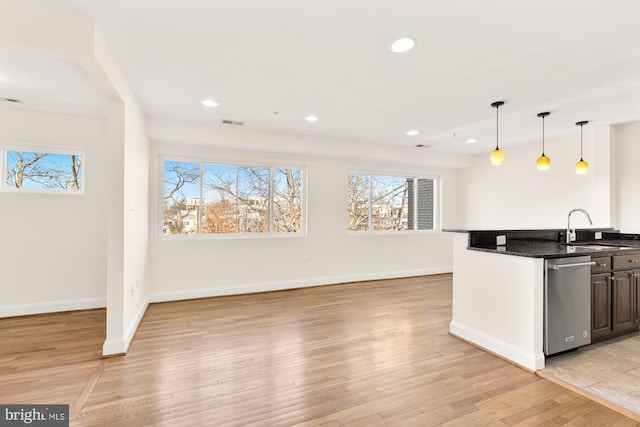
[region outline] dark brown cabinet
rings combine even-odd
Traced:
[[[608,336],[611,332],[611,278],[609,273],[592,275],[591,280],[591,296],[592,302],[591,307],[591,330],[592,342]]]
[[[592,258],[595,263],[592,267],[591,286],[591,323],[592,343],[600,341],[630,332],[638,328],[640,323],[640,253],[627,253],[620,255]]]
[[[612,278],[612,331],[617,332],[627,330],[633,328],[634,314],[634,290],[635,274],[632,269],[631,271],[626,271],[614,272]]]
[[[640,270],[635,270],[634,273],[634,283],[633,283],[635,299],[634,308],[634,327],[640,327]]]

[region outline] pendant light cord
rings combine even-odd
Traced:
[[[545,117],[543,114],[542,119],[542,155],[545,156],[544,152],[545,144],[544,133],[545,135],[544,128]]]
[[[496,150],[500,149],[499,148],[498,137],[499,126],[498,125],[498,121],[499,105],[496,105]]]
[[[583,124],[580,125],[581,129],[581,157],[580,159],[582,162],[583,158]]]

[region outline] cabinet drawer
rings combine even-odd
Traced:
[[[640,268],[640,252],[635,254],[629,254],[613,256],[613,270],[636,268]]]
[[[611,270],[611,257],[592,257],[591,260],[596,264],[591,266],[591,273],[593,274],[595,273],[606,272]]]

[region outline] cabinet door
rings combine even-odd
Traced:
[[[611,333],[611,277],[609,273],[592,275],[591,278],[591,331],[592,342],[598,341],[599,338],[604,338]]]
[[[635,302],[634,307],[634,327],[640,326],[640,270],[635,270],[633,279],[634,297]]]
[[[632,329],[634,322],[634,279],[634,272],[632,270],[626,271],[614,272],[613,276],[612,291],[612,303],[613,319],[612,330],[615,332]]]

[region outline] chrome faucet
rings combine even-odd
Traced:
[[[593,223],[588,212],[584,209],[580,208],[577,208],[570,210],[568,214],[568,222],[566,236],[566,243],[570,243],[576,240],[576,234],[575,229],[571,228],[571,214],[574,212],[579,211],[585,214],[591,226]]]

